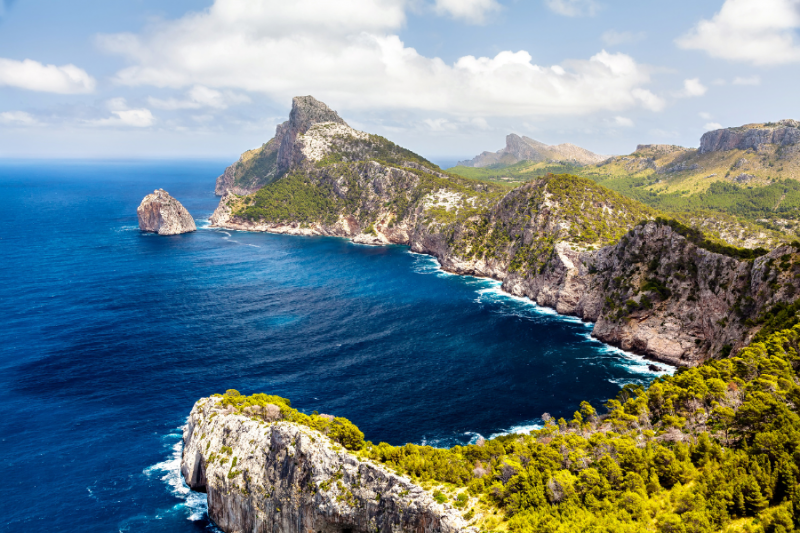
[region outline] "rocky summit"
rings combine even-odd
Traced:
[[[239,194],[249,194],[276,180],[292,166],[301,162],[303,156],[296,139],[305,134],[313,125],[323,123],[337,124],[349,128],[337,113],[311,96],[294,97],[289,120],[277,126],[275,136],[259,148],[244,152],[238,161],[226,168],[223,174],[217,178],[215,192],[217,196],[223,196],[228,192]]]
[[[505,166],[514,164],[521,161],[542,162],[567,162],[579,165],[585,165],[599,163],[608,157],[603,156],[569,143],[565,143],[557,145],[548,145],[530,138],[513,134],[509,134],[506,139],[506,147],[496,152],[484,152],[472,159],[459,162],[457,165],[471,167],[484,167],[496,165]]]
[[[162,189],[158,189],[143,199],[137,210],[140,231],[151,232],[161,235],[176,235],[196,231],[196,225],[193,218],[182,204]]]

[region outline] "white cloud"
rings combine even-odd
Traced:
[[[713,16],[711,20],[702,20],[690,31],[676,41],[681,48],[702,50],[714,57],[760,65],[776,65],[800,61],[800,47],[796,41],[795,29],[800,28],[800,0],[725,0],[721,10]]]
[[[604,43],[609,46],[615,46],[623,44],[628,44],[638,42],[644,39],[646,35],[644,32],[631,32],[629,31],[619,32],[615,30],[608,30],[602,34],[601,38]]]
[[[0,124],[13,125],[20,125],[24,126],[29,125],[33,125],[38,122],[32,115],[26,112],[17,111],[1,112],[0,115]]]
[[[445,118],[439,118],[435,119],[426,119],[423,121],[433,132],[450,131],[455,130],[457,126]]]
[[[558,14],[571,17],[582,16],[594,16],[600,8],[599,4],[594,0],[545,0],[545,4],[553,11]]]
[[[743,85],[756,86],[761,84],[761,80],[759,76],[755,75],[750,77],[737,77],[731,82],[735,85]]]
[[[474,131],[476,129],[485,131],[493,129],[483,117],[473,117],[475,118],[463,119],[455,122],[446,118],[424,119],[423,122],[429,130],[436,132],[442,132],[446,131],[451,132],[462,130]]]
[[[153,108],[168,110],[191,109],[198,109],[208,107],[216,109],[226,109],[232,105],[250,103],[251,99],[247,95],[238,94],[228,91],[222,92],[199,85],[197,85],[188,92],[185,99],[178,99],[172,98],[164,100],[152,97],[148,98],[148,102]]]
[[[720,124],[715,122],[710,122],[706,124],[705,124],[704,128],[708,131],[709,131],[721,129],[724,127]]]
[[[703,96],[707,92],[707,88],[700,82],[699,78],[693,78],[684,80],[684,88],[680,96],[687,97],[696,97]]]
[[[636,88],[631,91],[633,97],[640,101],[642,106],[652,111],[659,111],[663,110],[666,104],[664,100],[660,97],[647,90],[639,88]]]
[[[0,86],[10,86],[33,91],[67,94],[89,93],[94,91],[96,82],[87,72],[71,64],[61,66],[47,65],[28,59],[22,61],[0,58]]]
[[[494,0],[435,0],[435,9],[438,14],[446,14],[458,19],[462,19],[468,22],[478,24],[484,22],[487,14],[491,12],[499,10],[501,6]]]
[[[706,120],[710,120],[712,117],[712,115],[710,113],[706,112],[702,112],[698,113],[699,117],[702,118]]]
[[[614,124],[621,127],[632,127],[636,124],[630,119],[625,117],[620,116],[616,116],[614,119]]]
[[[112,116],[107,118],[89,121],[86,123],[95,126],[126,127],[144,128],[155,124],[155,118],[149,109],[144,108],[130,109],[127,104],[125,98],[116,98],[108,101],[106,104]]]
[[[110,52],[124,55],[133,65],[118,72],[115,79],[119,84],[179,88],[201,86],[215,90],[234,89],[264,93],[285,103],[298,94],[311,94],[332,106],[344,109],[416,109],[467,116],[508,116],[583,115],[603,110],[619,111],[637,106],[660,111],[665,101],[645,88],[650,82],[650,70],[625,54],[602,51],[588,59],[569,60],[553,66],[536,65],[527,51],[503,51],[492,57],[464,56],[451,65],[436,57],[426,57],[404,44],[396,34],[404,23],[403,0],[356,0],[340,4],[321,0],[282,1],[217,0],[208,10],[155,26],[143,34],[116,34],[99,38],[100,45]],[[180,104],[157,102],[163,106]]]

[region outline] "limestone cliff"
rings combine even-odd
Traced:
[[[194,220],[182,204],[162,189],[158,189],[143,199],[137,210],[140,231],[157,233],[161,235],[174,235],[196,231],[196,226]]]
[[[506,139],[506,147],[496,152],[484,152],[472,159],[459,162],[458,165],[472,167],[486,167],[492,165],[510,165],[521,161],[544,162],[570,162],[584,165],[597,163],[603,161],[606,157],[569,143],[557,145],[548,145],[527,137],[521,137],[515,134],[509,134]]]
[[[471,530],[459,513],[448,504],[438,504],[430,494],[407,479],[343,449],[317,430],[287,422],[272,422],[222,409],[219,396],[199,400],[193,408],[184,431],[181,471],[190,489],[208,493],[208,515],[224,532],[273,533],[373,533],[377,532],[452,533]]]
[[[800,144],[800,122],[793,120],[782,120],[777,123],[767,124],[751,124],[736,128],[719,129],[705,133],[701,138],[700,146],[698,153],[702,154],[717,151],[746,150],[760,151],[772,145],[784,147]]]
[[[707,359],[739,348],[749,342],[760,328],[754,321],[777,304],[794,301],[800,287],[797,277],[800,249],[784,246],[752,261],[741,260],[700,248],[663,223],[650,222],[634,229],[617,244],[594,251],[577,252],[564,243],[560,244],[543,274],[513,272],[504,279],[503,288],[513,294],[527,297],[562,314],[573,315],[595,322],[593,336],[612,345],[676,365],[693,366]]]
[[[405,244],[416,252],[434,255],[446,271],[501,279],[504,289],[559,311],[595,322],[593,335],[606,342],[674,365],[693,365],[741,346],[758,331],[763,318],[776,305],[794,302],[797,293],[800,259],[795,248],[780,247],[767,255],[728,248],[698,237],[681,224],[658,221],[659,212],[583,178],[563,175],[539,178],[513,189],[453,175],[378,136],[360,132],[338,122],[315,123],[295,138],[294,154],[299,154],[283,178],[250,195],[226,194],[211,219],[213,225],[226,228],[303,235],[343,236],[365,244]],[[641,149],[656,152],[681,151],[674,147],[648,146]]]
[[[304,135],[313,124],[324,123],[347,125],[336,113],[323,103],[310,96],[294,97],[289,120],[277,126],[275,136],[261,147],[244,153],[237,162],[227,168],[216,180],[215,195],[222,196],[229,191],[235,194],[249,194],[276,180],[294,164],[298,163],[304,158],[296,142],[298,135]]]

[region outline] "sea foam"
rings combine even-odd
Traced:
[[[207,498],[205,494],[192,491],[185,482],[181,473],[181,464],[183,444],[182,439],[183,428],[175,428],[181,433],[170,433],[164,437],[168,442],[177,441],[168,446],[170,455],[163,461],[147,468],[142,472],[149,477],[156,475],[160,476],[160,480],[164,482],[169,492],[181,501],[170,510],[185,513],[187,520],[195,522],[200,521],[208,521],[207,510]],[[206,530],[221,533],[223,533],[210,522]]]

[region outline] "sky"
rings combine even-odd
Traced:
[[[0,158],[231,158],[272,138],[276,125],[288,118],[292,96],[310,95],[330,105],[354,128],[382,135],[444,166],[504,146],[507,133],[524,135],[549,144],[569,142],[602,154],[628,154],[639,144],[663,143],[697,147],[701,135],[710,129],[799,117],[796,83],[800,80],[800,0],[674,0],[668,3],[621,0],[164,0],[0,0]]]

